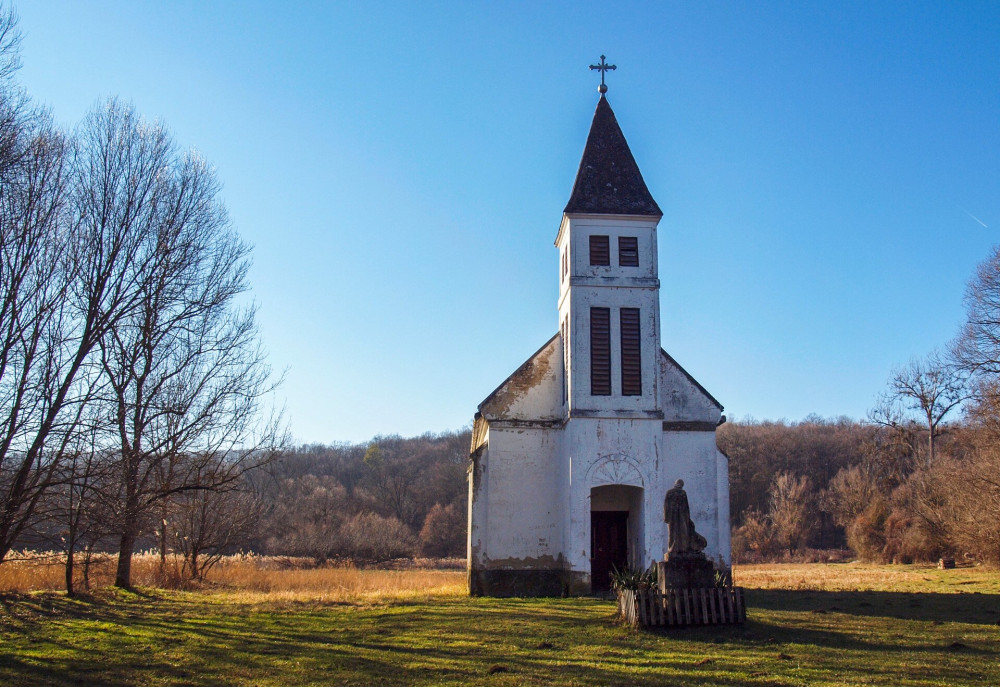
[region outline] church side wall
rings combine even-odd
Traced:
[[[719,505],[718,512],[718,526],[720,535],[718,556],[717,560],[727,568],[731,570],[732,561],[731,554],[730,492],[729,475],[729,461],[726,455],[716,449],[717,467],[717,501]]]
[[[728,466],[724,456],[717,450],[714,431],[669,431],[663,433],[664,460],[663,477],[671,487],[676,479],[682,479],[688,498],[692,520],[698,533],[705,537],[707,544],[705,554],[711,559],[728,569],[730,565],[730,539],[728,505]]]
[[[489,466],[488,440],[472,453],[467,475],[468,487],[467,520],[467,569],[470,592],[475,593],[475,583],[472,572],[482,568],[485,555],[484,544],[485,535],[488,530],[488,499],[485,495],[484,485],[488,482],[487,478]]]
[[[564,573],[562,504],[565,500],[564,483],[557,458],[560,430],[535,428],[500,428],[490,426],[487,460],[478,470],[482,480],[476,485],[474,466],[470,502],[469,582],[472,595],[509,596],[559,596],[565,594]]]

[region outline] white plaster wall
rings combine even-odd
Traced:
[[[644,567],[662,558],[668,543],[667,527],[662,518],[662,499],[676,479],[683,479],[696,528],[707,540],[706,556],[730,567],[728,460],[716,449],[714,432],[663,432],[658,420],[573,418],[563,430],[489,428],[489,449],[480,456],[480,475],[484,489],[470,501],[469,551],[479,567],[531,567],[543,563],[552,565],[562,555],[571,570],[590,574],[590,513],[592,509],[628,510],[638,514],[632,547],[633,566]],[[612,484],[640,487],[642,504],[603,500],[591,502],[592,488]]]
[[[649,519],[649,494],[646,488],[642,490],[633,490],[630,494],[630,513],[635,514],[635,521],[630,523],[631,551],[630,566],[634,569],[643,569],[648,567],[647,559],[649,554],[646,544],[647,523]]]
[[[721,408],[695,384],[688,377],[683,371],[659,351],[657,357],[659,362],[661,406],[665,421],[705,421],[717,423],[721,416]]]
[[[716,450],[717,478],[717,494],[718,512],[717,525],[719,533],[719,539],[718,560],[728,568],[732,566],[731,547],[730,501],[729,468],[728,459],[723,452]]]
[[[605,414],[612,414],[618,411],[655,412],[659,409],[658,375],[659,343],[659,299],[657,289],[616,288],[592,286],[574,286],[571,298],[570,340],[574,342],[570,350],[570,368],[571,372],[569,410],[601,411]],[[611,396],[596,396],[591,394],[590,310],[593,306],[610,308],[611,371]],[[621,347],[620,308],[640,308],[642,396],[622,396],[621,391]]]
[[[590,574],[590,537],[591,489],[602,485],[619,484],[642,488],[641,527],[643,543],[633,548],[637,564],[647,565],[653,558],[656,546],[650,542],[656,539],[659,529],[650,513],[659,489],[660,444],[662,432],[661,421],[654,419],[571,418],[564,431],[563,441],[568,462],[569,496],[566,518],[566,556],[571,570]]]
[[[563,252],[569,250],[569,274],[560,280],[559,313],[560,332],[566,322],[568,355],[570,374],[567,383],[570,410],[596,411],[606,415],[619,411],[642,413],[658,412],[659,402],[660,313],[656,237],[657,220],[632,216],[564,216],[556,244],[561,258]],[[608,307],[611,311],[611,372],[612,394],[608,396],[592,396],[590,386],[590,307]],[[620,310],[624,307],[640,309],[642,396],[621,396]],[[611,257],[611,266],[590,266],[589,239],[590,235],[608,235]],[[622,267],[618,265],[618,236],[635,236],[638,244],[639,267]]]
[[[488,420],[506,420],[549,421],[561,419],[565,414],[563,395],[564,371],[562,341],[558,333],[496,389],[480,406],[481,411]]]
[[[489,453],[488,448],[484,446],[469,465],[468,474],[467,537],[467,564],[469,568],[482,566],[486,559],[485,542],[486,534],[489,530],[488,507],[488,493],[485,487],[488,483]]]
[[[570,277],[582,277],[589,276],[607,278],[656,279],[658,275],[658,257],[656,231],[658,219],[646,217],[623,215],[597,215],[575,216],[564,215],[556,241],[559,252],[560,276],[562,253],[569,249],[569,273],[567,279],[560,279],[560,301],[570,285]],[[590,266],[589,235],[608,235],[611,254],[610,266]],[[636,236],[638,245],[639,267],[622,267],[618,265],[618,236]]]
[[[676,432],[663,432],[663,444],[664,454],[661,483],[668,489],[678,478],[683,480],[691,512],[691,516],[697,531],[707,540],[706,555],[714,560],[723,562],[727,567],[730,563],[730,535],[728,523],[728,474],[721,473],[727,466],[725,459],[716,447],[714,432],[706,431]],[[666,550],[666,528],[664,524],[663,547]],[[720,497],[725,499],[725,508],[720,508]],[[662,520],[662,501],[666,489],[660,495]]]
[[[480,509],[480,517],[486,517],[473,528],[474,543],[479,543],[479,562],[487,567],[527,568],[539,566],[538,559],[550,556],[555,560],[563,550],[563,505],[565,501],[564,477],[560,473],[557,452],[559,430],[535,429],[499,429],[491,426],[488,462],[484,478],[484,490],[477,495],[477,500],[485,497],[485,508]]]

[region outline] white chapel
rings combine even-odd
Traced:
[[[663,512],[664,496],[677,479],[683,479],[695,528],[708,541],[704,552],[724,571],[730,567],[728,458],[716,448],[716,428],[725,421],[722,405],[662,348],[656,230],[662,213],[646,186],[606,96],[603,86],[574,185],[554,242],[559,254],[558,332],[480,404],[474,421],[469,472],[468,572],[470,594],[497,596],[551,596],[585,594],[608,588],[611,567],[641,569],[663,559],[669,538]]]

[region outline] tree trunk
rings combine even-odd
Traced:
[[[74,597],[74,591],[73,582],[75,545],[77,537],[77,524],[79,521],[79,508],[73,509],[72,492],[71,488],[70,495],[70,499],[69,520],[66,539],[65,587],[68,597]]]
[[[161,509],[160,529],[159,538],[159,568],[160,586],[165,585],[167,577],[166,572],[167,538],[167,532],[166,507],[164,501],[164,505]]]
[[[136,526],[133,519],[127,517],[122,533],[121,537],[116,571],[115,586],[120,588],[127,589],[131,589],[131,566],[135,542],[137,538]]]
[[[85,555],[84,561],[83,576],[84,588],[89,592],[91,587],[90,582],[90,576],[89,576],[94,544],[92,542],[87,544],[84,555]]]
[[[74,569],[74,545],[72,537],[70,537],[67,546],[67,552],[65,568],[65,581],[67,596],[71,598],[75,596],[73,581]]]
[[[139,450],[136,442],[126,456],[125,471],[125,492],[124,507],[122,513],[121,536],[116,573],[115,586],[120,588],[131,589],[131,565],[135,544],[138,534],[140,514],[138,490]]]

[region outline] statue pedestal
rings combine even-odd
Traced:
[[[659,590],[664,593],[669,589],[711,588],[715,587],[715,565],[701,553],[669,557],[664,561],[657,563],[657,577]]]

